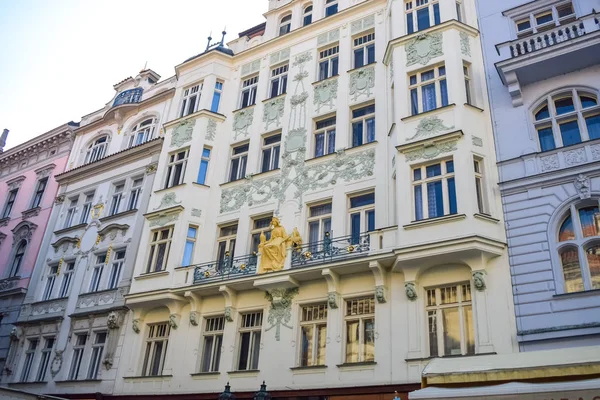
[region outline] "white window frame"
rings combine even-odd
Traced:
[[[353,50],[352,48],[353,66],[355,68],[360,68],[367,65],[374,63],[376,59],[375,50],[375,31],[370,31],[372,32],[363,33],[359,36],[353,38]],[[373,48],[373,60],[369,61],[369,48]],[[361,58],[357,55],[357,51],[362,50]]]
[[[437,25],[441,23],[441,12],[439,2],[439,0],[404,0],[405,15],[406,15],[405,19],[407,26],[406,30],[407,34],[410,34],[427,29]],[[428,9],[429,25],[426,27],[419,27],[418,22],[418,12],[426,8]],[[409,31],[408,19],[412,19],[413,32]],[[436,21],[436,7],[438,12],[438,21]]]
[[[217,80],[215,84],[215,86],[211,103],[211,111],[215,113],[218,113],[222,96],[224,83],[223,81]]]
[[[73,346],[73,351],[71,363],[69,370],[68,380],[78,380],[83,360],[83,356],[85,352],[86,345],[88,341],[88,336],[87,332],[77,332],[73,334],[74,339]],[[83,338],[83,343],[80,343],[80,338]]]
[[[445,64],[438,64],[419,71],[411,72],[409,75],[408,89],[409,101],[411,115],[416,115],[446,106],[449,104],[449,94]],[[429,86],[429,85],[433,84],[435,89],[435,107],[430,109],[426,110],[423,101],[424,88]],[[422,80],[424,79],[423,75],[432,71],[433,71],[434,75],[433,79]],[[414,93],[417,93],[417,108],[415,111],[413,101]],[[446,98],[444,102],[442,87],[445,87]]]
[[[200,164],[199,170],[198,172],[197,183],[202,185],[206,185],[207,180],[209,171],[211,154],[212,152],[212,148],[207,146],[206,145],[203,149]],[[204,174],[201,176],[203,166],[205,166]]]
[[[313,21],[312,22],[313,12],[313,5],[314,4],[310,3],[304,7],[303,10],[303,16],[302,23],[303,21],[303,26],[306,26],[310,25]],[[307,22],[306,18],[308,17],[311,19]]]
[[[286,93],[287,89],[287,85],[289,68],[289,64],[285,64],[274,68],[271,70],[269,86],[269,98],[273,98],[281,95]]]
[[[221,358],[221,348],[223,345],[223,338],[225,322],[224,315],[218,316],[208,316],[204,318],[204,329],[202,337],[202,355],[200,359],[200,372],[218,372],[219,370]],[[209,337],[211,341],[209,343]]]
[[[336,149],[335,145],[336,141],[337,131],[337,114],[329,117],[320,119],[315,121],[315,129],[313,135],[314,144],[313,149],[313,155],[315,158],[335,153]],[[317,147],[318,139],[316,138],[320,135],[323,135],[323,145],[322,154],[318,154],[320,149]],[[331,120],[333,119],[334,123],[320,128],[318,127],[320,123],[323,123]]]
[[[145,272],[150,273],[164,271],[167,267],[171,244],[173,236],[174,226],[169,226],[151,231],[149,247],[149,252]],[[163,244],[164,246],[163,258],[161,264],[157,264],[159,251],[159,250]],[[167,238],[162,238],[163,234],[167,234]],[[160,269],[156,268],[160,265]]]
[[[238,223],[236,222],[232,224],[223,225],[218,227],[219,233],[217,240],[216,247],[216,259],[220,264],[226,256],[230,259],[234,257],[236,243],[237,241]],[[222,242],[225,245],[221,245]]]
[[[203,82],[199,82],[184,89],[182,97],[181,106],[179,116],[180,118],[194,113],[198,111],[201,95],[203,87]]]
[[[113,249],[111,253],[112,259],[111,267],[108,279],[107,286],[107,290],[115,289],[117,288],[121,278],[124,262],[125,264],[126,251],[125,247],[120,249]]]
[[[82,224],[86,224],[90,215],[92,208],[93,201],[95,193],[95,192],[84,193],[84,202],[82,207],[82,211],[80,217],[79,223]]]
[[[319,60],[317,64],[317,75],[319,81],[327,79],[339,75],[339,44],[336,44],[320,50],[319,51]],[[325,63],[327,64],[326,70],[321,69],[321,65]]]
[[[297,366],[302,367],[319,366],[326,365],[327,331],[327,327],[328,307],[326,303],[313,304],[300,306],[299,331],[298,361]],[[304,354],[304,329],[310,329],[312,349],[308,350],[310,354]],[[319,351],[321,343],[325,352],[322,360],[319,360]],[[322,331],[319,329],[325,327],[324,336],[321,336]]]
[[[129,147],[140,145],[154,139],[155,135],[157,118],[151,118],[145,119],[136,125],[132,130],[132,131],[129,143]]]
[[[376,111],[374,103],[364,104],[353,108],[350,113],[351,119],[351,138],[350,142],[353,148],[354,147],[370,143],[376,141]],[[354,139],[354,128],[355,124],[362,124],[362,132],[361,143],[355,144]],[[372,112],[358,117],[354,117],[354,112],[355,112],[370,108],[372,106],[373,108]],[[372,140],[369,140],[368,129],[369,125],[368,124],[369,121],[373,121],[373,135]]]
[[[375,300],[374,296],[359,297],[361,298],[345,299],[344,302],[345,306],[344,321],[344,363],[375,362],[375,338],[373,337],[373,353],[371,358],[367,353],[367,346],[365,342],[365,323],[372,319],[373,329],[373,335],[375,334]],[[349,358],[348,349],[349,332],[348,331],[348,322],[358,322],[359,335],[357,339],[358,342],[357,357],[356,361]],[[352,310],[356,303],[356,314]],[[364,312],[364,308],[368,305],[368,312]],[[359,312],[359,308],[363,308],[363,313]]]
[[[44,337],[44,347],[41,348],[40,355],[40,359],[38,363],[38,369],[35,381],[38,382],[45,382],[45,378],[49,368],[50,360],[56,339],[55,337]]]
[[[147,325],[147,334],[145,342],[146,343],[142,367],[142,376],[161,376],[163,371],[168,346],[168,342],[170,331],[170,325],[166,322],[162,323],[150,324]],[[157,372],[152,370],[156,356],[159,357]],[[160,354],[156,354],[156,348],[158,343],[161,343],[162,347],[160,350]]]
[[[124,181],[116,183],[112,184],[112,189],[113,195],[112,193],[111,203],[108,216],[112,216],[118,214],[119,214],[121,207],[121,203],[123,199],[124,195],[125,187],[125,182]]]
[[[572,0],[567,0],[551,5],[553,6],[539,8],[531,12],[514,17],[515,28],[517,35],[519,38],[552,29],[565,23],[573,22],[576,18],[576,13]],[[551,20],[540,24],[539,25],[537,19],[538,17],[551,15]],[[560,9],[566,9],[569,5],[572,13],[560,16]],[[521,29],[518,27],[522,24],[529,24],[526,28]]]
[[[338,0],[326,0],[325,4],[324,17],[329,17],[334,15],[338,13],[339,12],[339,8]],[[329,14],[329,10],[335,8],[333,9],[335,10],[330,13]]]
[[[94,340],[91,346],[91,354],[88,368],[87,377],[88,380],[93,380],[98,378],[98,374],[101,370],[100,366],[102,365],[102,357],[106,343],[107,343],[108,333],[107,331],[95,331],[94,334]]]
[[[19,382],[28,382],[30,377],[33,364],[39,344],[40,340],[36,337],[37,338],[27,338],[27,349],[25,352],[25,357],[21,372],[20,378]]]
[[[471,65],[465,62],[464,64],[463,62],[463,71],[465,87],[466,99],[466,103],[474,106],[474,98],[473,87],[471,77]]]
[[[69,296],[70,286],[73,277],[75,266],[75,261],[66,261],[62,264],[66,264],[66,270],[62,273],[63,277],[61,281],[61,285],[58,294],[58,298],[63,298]],[[63,268],[61,265],[61,269]]]
[[[103,136],[98,138],[94,142],[89,145],[85,157],[84,164],[92,163],[101,159],[105,156],[108,146],[110,138],[107,134]]]
[[[256,100],[258,84],[259,76],[254,74],[253,76],[246,78],[242,81],[242,86],[240,96],[240,109],[245,108],[252,106],[256,104]],[[244,98],[247,93],[247,99]]]
[[[127,209],[130,211],[138,208],[138,204],[140,199],[143,185],[144,181],[143,177],[139,177],[131,179],[131,187],[129,197],[128,205]]]
[[[179,150],[168,154],[168,160],[166,176],[164,188],[168,188],[183,184],[185,180],[185,176],[187,164],[189,156],[189,148],[185,148],[187,149]]]
[[[188,266],[193,264],[195,248],[198,234],[199,227],[197,225],[193,225],[189,224],[185,244],[182,263],[182,266]],[[186,262],[186,254],[188,250],[188,245],[191,249],[190,252],[189,260],[190,261]],[[193,231],[193,236],[189,234],[192,229]]]
[[[261,173],[271,171],[279,168],[280,151],[281,141],[281,133],[279,133],[274,135],[270,135],[262,138],[261,165]],[[267,164],[265,167],[265,162]]]
[[[453,158],[448,158],[432,162],[412,168],[412,192],[414,216],[415,221],[426,220],[432,218],[437,218],[453,214],[450,208],[451,199],[449,179],[454,179],[455,190],[454,199],[457,206],[458,204],[456,189],[455,172],[448,172],[448,163],[451,163],[454,168]],[[428,184],[432,183],[442,181],[443,215],[435,215],[431,216],[429,210],[429,203]],[[438,165],[440,163],[441,174],[428,178],[426,174],[427,167]],[[422,218],[418,218],[418,206],[416,196],[416,188],[421,187],[421,204],[422,208],[421,212]],[[420,170],[421,178],[416,180],[416,170]]]
[[[57,277],[59,273],[58,268],[59,268],[58,264],[49,266],[49,271],[46,277],[46,281],[42,295],[41,301],[45,301],[49,300],[53,298],[54,287]]]
[[[286,34],[291,32],[292,18],[292,14],[287,14],[281,18],[278,27],[278,36],[282,36]]]
[[[257,311],[253,312],[240,313],[240,325],[238,331],[238,337],[239,341],[238,346],[236,368],[237,371],[244,371],[259,370],[260,351],[260,345],[262,334],[263,311]],[[248,351],[246,360],[242,360],[242,342],[245,334],[249,334]]]
[[[477,208],[479,213],[488,215],[489,214],[488,210],[486,192],[486,188],[484,179],[484,170],[483,159],[477,157],[473,157],[473,162],[475,181],[476,198],[477,204]]]
[[[106,252],[102,253],[95,254],[96,259],[93,267],[92,268],[92,274],[90,279],[90,283],[88,293],[93,293],[101,290],[102,285],[102,281],[103,271],[106,264],[107,254]]]
[[[348,234],[352,236],[352,217],[355,213],[360,215],[360,228],[359,233],[369,232],[368,225],[368,215],[373,212],[373,218],[375,218],[375,195],[374,191],[366,191],[368,192],[352,194],[348,196],[347,204],[348,210]],[[352,199],[360,197],[373,194],[373,203],[355,207],[351,207]]]
[[[63,228],[65,229],[75,225],[73,225],[73,223],[77,210],[79,196],[76,196],[69,198],[69,206],[66,211],[66,215],[64,224]]]
[[[249,144],[248,142],[236,145],[231,150],[230,168],[229,175],[229,182],[231,182],[245,178],[246,174],[248,154],[249,152]]]

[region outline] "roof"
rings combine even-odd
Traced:
[[[238,34],[240,38],[243,37],[247,36],[251,38],[255,36],[262,35],[264,32],[266,28],[266,22],[260,24],[246,30]]]
[[[185,60],[182,64],[197,58],[205,54],[209,53],[213,51],[217,51],[225,54],[231,56],[235,55],[234,54],[233,50],[230,49],[220,44],[218,45],[213,47],[203,52],[189,58]]]

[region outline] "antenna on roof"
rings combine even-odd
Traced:
[[[211,31],[208,37],[207,46],[205,51],[208,51],[211,44],[212,36],[212,31]]]
[[[146,70],[147,66],[147,62],[146,60],[143,70]]]
[[[220,45],[221,44],[222,47],[224,44],[224,40],[226,33],[226,26],[225,26],[222,32],[222,37]]]

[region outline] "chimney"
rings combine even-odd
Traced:
[[[4,146],[5,148],[7,138],[9,131],[8,129],[4,129],[0,137],[0,153],[4,152],[3,151]]]

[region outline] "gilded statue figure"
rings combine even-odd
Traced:
[[[291,244],[291,237],[286,232],[284,227],[280,223],[279,218],[273,216],[271,223],[271,235],[269,240],[267,242],[265,235],[261,231],[260,242],[258,248],[261,255],[261,261],[258,270],[259,274],[270,272],[278,271],[283,269],[287,253],[287,249]]]

